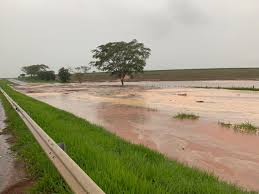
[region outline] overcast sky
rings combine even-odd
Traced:
[[[0,0],[0,77],[9,77],[19,75],[21,66],[33,64],[46,64],[56,70],[62,66],[76,66],[89,63],[91,59],[91,50],[100,44],[112,41],[128,41],[136,39],[152,49],[152,54],[145,69],[205,68],[216,67],[259,67],[259,0]]]

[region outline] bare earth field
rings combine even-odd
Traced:
[[[193,82],[135,82],[127,83],[127,86],[122,88],[116,83],[107,83],[61,84],[30,84],[15,86],[17,90],[21,91],[35,98],[67,111],[71,112],[92,122],[103,126],[112,132],[132,142],[142,144],[166,154],[170,158],[178,160],[191,166],[194,166],[212,172],[224,180],[235,183],[249,189],[259,190],[259,136],[238,133],[231,129],[223,128],[218,124],[218,121],[237,123],[248,121],[259,127],[259,92],[209,89],[187,88],[186,86],[211,86],[211,84],[222,87],[237,84],[242,87],[259,86],[259,81],[226,81],[211,82],[198,82],[194,85]],[[196,121],[182,121],[172,118],[179,112],[195,113],[201,117]]]

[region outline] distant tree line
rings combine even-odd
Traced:
[[[49,70],[49,66],[48,66],[44,64],[40,64],[36,65],[30,65],[22,67],[22,69],[21,69],[23,73],[18,77],[21,79],[27,80],[44,81],[53,81],[57,80],[63,83],[66,83],[70,81],[72,73],[73,74],[74,74],[75,79],[80,83],[82,82],[84,74],[87,73],[90,68],[91,67],[85,66],[81,66],[77,67],[73,70],[70,68],[66,68],[64,67],[60,68],[57,75],[55,73],[53,70]]]
[[[34,80],[40,79],[38,80],[43,80],[47,81],[54,80],[56,79],[55,72],[50,70],[47,70],[50,68],[46,65],[42,64],[37,64],[39,65],[31,65],[22,67],[21,71],[25,73],[23,74],[21,74],[20,77],[24,78],[26,75],[30,77],[32,79],[36,79]]]
[[[120,41],[122,42],[110,42],[106,44],[98,46],[96,49],[92,50],[94,60],[89,65],[101,71],[110,73],[112,75],[117,77],[121,82],[122,86],[124,85],[124,81],[126,77],[131,77],[137,73],[143,73],[144,68],[146,64],[146,61],[149,57],[151,53],[151,49],[145,47],[143,43],[140,43],[135,39],[129,42]],[[48,66],[43,64],[39,64],[37,65],[31,65],[22,67],[23,74],[20,75],[20,78],[26,79],[27,78],[38,80],[51,81],[58,80],[64,83],[69,82],[71,78],[71,74],[74,74],[74,79],[81,83],[83,80],[83,78],[90,69],[90,66],[81,66],[77,67],[72,70],[69,68],[63,68],[59,69],[57,76],[54,71],[50,70]]]

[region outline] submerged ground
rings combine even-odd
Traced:
[[[11,145],[15,140],[13,136],[6,130],[4,130],[6,126],[5,121],[6,117],[3,108],[1,100],[0,102],[0,193],[19,193],[28,187],[32,185],[32,182],[28,179],[24,169],[23,163],[20,161],[18,162],[16,158],[15,154],[11,149]]]
[[[194,86],[194,82],[137,82],[123,88],[113,83],[107,83],[61,84],[29,84],[21,86],[16,86],[17,89],[29,95],[62,109],[66,110],[86,119],[103,126],[109,130],[132,142],[143,144],[151,148],[159,151],[165,154],[171,158],[176,159],[191,166],[196,166],[200,168],[214,172],[219,177],[250,189],[259,190],[258,180],[259,180],[259,137],[255,135],[243,134],[237,133],[230,129],[223,128],[218,125],[218,121],[237,123],[249,121],[255,125],[259,126],[259,94],[258,92],[205,89],[184,88],[183,86],[191,85]],[[197,82],[195,86],[215,86],[230,87],[237,83],[236,87],[241,86],[251,87],[253,85],[258,86],[259,83],[254,81],[245,81],[233,82],[230,81],[226,82]],[[192,112],[202,117],[196,121],[180,121],[173,118],[178,112]]]

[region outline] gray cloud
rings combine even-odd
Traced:
[[[19,68],[25,64],[46,63],[56,70],[62,66],[74,66],[88,63],[91,59],[90,50],[101,44],[109,41],[130,40],[135,38],[143,42],[152,49],[152,55],[148,62],[147,69],[193,68],[214,67],[259,67],[259,27],[257,23],[259,16],[259,2],[255,0],[173,0],[87,0],[22,0],[0,0],[0,77],[15,76],[20,73]]]
[[[197,5],[196,1],[190,0],[177,0],[173,1],[170,1],[169,6],[169,11],[172,16],[172,19],[175,20],[180,23],[188,25],[192,25],[205,24],[208,22],[209,18],[205,11],[201,9],[202,8]]]

